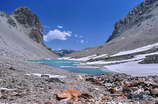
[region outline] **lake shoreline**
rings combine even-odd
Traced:
[[[97,75],[108,74],[109,72],[108,70],[108,73],[105,69],[103,72],[102,67],[98,66],[86,65],[82,65],[80,61],[73,60],[57,59],[52,59],[46,60],[48,59],[45,59],[41,60],[27,60],[25,61],[39,63],[47,65],[54,67],[55,67],[66,70],[67,71],[80,74],[84,74]]]
[[[110,91],[110,89],[107,89],[102,82],[106,79],[110,81],[112,81],[108,84],[119,83],[114,79],[109,79],[105,77],[110,76],[113,78],[117,78],[121,79],[122,77],[126,80],[128,80],[133,83],[133,81],[129,79],[133,78],[137,81],[140,81],[139,77],[123,77],[129,75],[121,74],[101,75],[97,76],[91,75],[85,75],[76,73],[72,73],[61,69],[50,67],[50,66],[38,63],[22,61],[21,58],[19,61],[18,59],[2,57],[0,55],[0,76],[2,86],[1,90],[7,92],[7,95],[3,95],[3,93],[2,93],[0,101],[2,103],[7,102],[5,103],[26,104],[39,104],[39,102],[42,104],[48,104],[45,102],[52,102],[49,104],[53,104],[55,103],[60,104],[64,102],[62,102],[56,99],[55,94],[56,94],[63,91],[64,90],[72,88],[77,89],[82,93],[85,93],[92,97],[88,98],[89,97],[81,98],[80,99],[80,100],[76,102],[71,99],[65,102],[63,103],[73,102],[77,104],[94,104],[98,102],[100,102],[100,104],[104,104],[105,101],[113,104],[117,103],[118,99],[118,98],[114,96],[124,97],[122,95],[118,95],[116,91],[113,95]],[[135,99],[127,98],[123,98],[119,100],[122,102],[132,102],[130,101],[137,102],[144,102],[145,100],[140,99],[137,101],[133,100]],[[158,78],[153,76],[153,79],[149,82],[153,83],[152,81],[157,80],[157,79]],[[114,84],[113,88],[116,88],[121,86],[115,85]],[[107,97],[111,99],[104,99],[102,98]],[[103,78],[105,79],[103,80],[99,80]],[[153,103],[156,100],[152,100]],[[149,77],[143,77],[146,78],[151,78]],[[11,94],[14,93],[15,95]],[[116,103],[111,103],[114,102]]]

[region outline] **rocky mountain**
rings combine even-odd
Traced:
[[[13,15],[13,16],[18,22],[18,23],[22,24],[25,28],[29,28],[30,30],[28,33],[29,37],[39,43],[43,43],[43,29],[41,24],[37,16],[34,14],[32,12],[29,8],[25,7],[21,8],[19,8],[14,11],[12,15]]]
[[[155,0],[144,0],[146,1],[142,3],[128,13],[129,14],[122,19],[115,23],[114,28],[114,30],[112,34],[107,41],[108,42],[112,40],[113,39],[114,39],[120,35],[122,35],[120,34],[131,28],[135,25],[139,25],[137,26],[141,25],[142,22],[152,17],[152,14],[148,14],[151,10],[152,12],[153,7],[154,9],[153,4],[157,1]]]
[[[39,19],[29,8],[25,7],[20,7],[22,8],[17,8],[13,13],[9,15],[9,14],[2,12],[0,12],[0,55],[5,56],[17,57],[32,58],[51,58],[56,57],[58,56],[49,50],[47,48],[44,44],[43,41],[43,29],[41,23]]]
[[[130,50],[145,46],[151,44],[158,42],[158,29],[157,31],[158,25],[158,1],[156,0],[145,0],[145,1],[130,11],[127,16],[117,22],[116,22],[114,31],[105,44],[102,45],[97,47],[85,49],[77,52],[75,52],[69,55],[66,56],[69,57],[74,57],[76,58],[88,56],[96,54],[97,55],[105,54],[109,54],[109,55],[118,53],[118,52]]]
[[[51,49],[46,47],[43,42],[42,26],[37,16],[31,12],[31,10],[25,7],[19,8],[14,12],[10,15],[0,11],[0,84],[0,104],[106,104],[158,104],[158,75],[158,70],[157,72],[158,64],[152,64],[154,63],[158,63],[158,43],[156,43],[158,39],[157,37],[158,29],[157,31],[158,23],[158,2],[155,0],[155,2],[150,4],[153,9],[148,13],[143,14],[146,15],[152,15],[150,18],[142,20],[140,25],[136,24],[126,30],[121,30],[120,34],[111,38],[107,43],[99,47],[86,49],[82,51],[70,54],[70,56],[77,57],[88,56],[82,58],[80,63],[75,62],[75,66],[71,67],[72,61],[68,62],[61,60],[54,62],[54,64],[62,64],[63,67],[69,67],[76,70],[80,69],[80,68],[86,71],[87,67],[91,67],[94,73],[97,64],[100,69],[105,70],[109,69],[113,72],[107,74],[98,76],[94,75],[90,75],[78,73],[72,73],[68,71],[56,68],[53,67],[44,63],[38,63],[39,61],[31,62],[33,61],[24,61],[24,59],[54,58],[58,56],[53,53]],[[68,53],[72,51],[62,50],[58,53]],[[130,49],[133,49],[129,51],[119,52],[120,51],[127,50]],[[51,61],[44,60],[49,63]],[[128,74],[121,74],[122,72]]]

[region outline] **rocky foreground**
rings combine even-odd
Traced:
[[[158,104],[158,76],[138,77],[133,77],[129,75],[116,73],[109,75],[94,76],[86,75],[80,75],[68,72],[61,69],[52,68],[42,64],[32,63],[20,61],[15,61],[15,63],[3,59],[3,62],[0,61],[0,104]]]
[[[86,76],[84,80],[92,83],[98,86],[104,86],[105,89],[104,90],[108,92],[101,97],[102,101],[103,102],[99,104],[105,104],[103,103],[108,102],[114,104],[118,103],[133,104],[157,104],[158,102],[158,76],[139,77],[133,77],[129,75],[123,74],[114,74],[110,75],[94,76]]]

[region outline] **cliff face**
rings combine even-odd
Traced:
[[[34,14],[32,12],[29,8],[25,7],[20,7],[22,8],[17,8],[13,13],[14,18],[22,25],[26,28],[30,29],[31,30],[27,33],[29,37],[38,43],[43,43],[43,33],[42,35],[43,30],[42,26],[37,16]]]
[[[108,42],[117,37],[121,35],[121,33],[122,33],[133,27],[135,25],[139,25],[137,26],[141,25],[142,21],[146,20],[152,17],[152,15],[150,13],[153,9],[157,7],[158,5],[154,5],[154,3],[158,0],[145,0],[144,2],[140,4],[128,13],[128,15],[124,17],[125,18],[119,20],[119,21],[115,23],[114,28],[114,30],[112,34],[107,41]]]
[[[130,11],[127,16],[126,16],[122,19],[120,21],[116,22],[112,36],[110,36],[106,43],[98,47],[91,48],[82,50],[77,52],[75,52],[69,55],[66,56],[71,57],[81,57],[88,56],[96,54],[100,55],[101,54],[114,54],[123,51],[132,50],[141,47],[158,42],[158,4],[158,0],[145,0],[145,1]]]
[[[53,58],[58,57],[58,56],[49,50],[47,48],[43,43],[43,29],[39,19],[38,18],[30,9],[26,7],[22,7],[17,9],[10,15],[3,12],[0,12],[0,55],[4,56],[13,57],[18,57],[35,59],[46,58]]]

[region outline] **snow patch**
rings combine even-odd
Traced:
[[[11,91],[15,91],[17,89],[13,89],[3,88],[4,87],[0,88],[0,90]]]
[[[113,56],[117,56],[124,55],[131,54],[139,52],[146,51],[150,49],[155,47],[158,48],[158,43],[154,43],[156,44],[153,44],[142,47],[132,50],[120,52],[116,54],[112,55]]]
[[[88,61],[88,60],[93,58],[97,56],[96,55],[92,55],[90,56],[79,58],[73,58],[69,57],[57,58],[60,59],[70,60],[79,61]]]
[[[80,58],[75,58],[67,57],[57,58],[59,59],[63,60],[62,59],[66,60],[70,60],[83,61],[87,61],[91,59],[95,59],[104,57],[109,56],[107,54],[97,55],[95,54],[93,55]]]
[[[81,63],[81,65],[98,65],[111,64],[121,63],[134,61],[143,60],[146,56],[151,55],[158,54],[158,52],[153,52],[155,53],[144,54],[140,55],[136,55],[134,58],[130,59],[123,60],[117,61],[97,61],[91,62]]]
[[[101,54],[103,55],[99,55],[93,58],[94,59],[105,57],[109,56],[106,54]]]
[[[130,62],[126,63],[113,65],[103,66],[107,69],[106,70],[114,71],[112,72],[124,73],[135,76],[143,76],[154,75],[158,75],[158,64],[138,64],[138,62]]]
[[[45,74],[36,73],[33,73],[29,74],[24,74],[29,76],[33,75],[34,76],[41,77],[43,75],[49,76],[49,78],[66,78],[66,76],[57,75]]]

